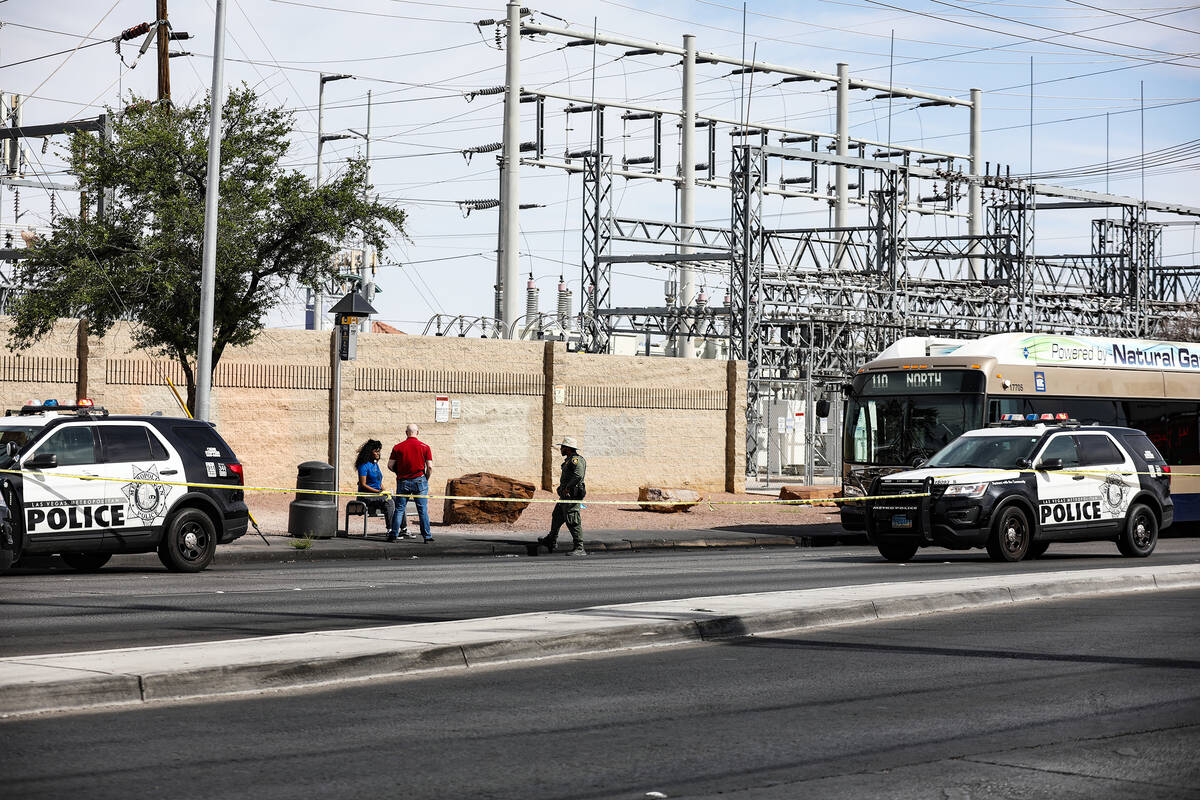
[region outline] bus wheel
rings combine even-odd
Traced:
[[[1126,557],[1147,557],[1152,553],[1156,546],[1158,535],[1158,521],[1153,511],[1147,506],[1143,504],[1136,504],[1130,510],[1124,530],[1117,542],[1119,551]]]
[[[64,552],[59,555],[66,564],[77,571],[86,572],[93,572],[98,570],[111,560],[111,554],[107,553],[81,552]]]
[[[1026,555],[1026,559],[1034,559],[1039,558],[1044,555],[1050,545],[1050,542],[1032,542],[1029,546]]]
[[[168,525],[158,549],[159,560],[170,570],[177,572],[200,572],[212,562],[216,548],[216,533],[211,519],[201,510],[194,508],[187,508],[174,517]]]
[[[1001,511],[993,524],[991,534],[987,542],[986,550],[993,561],[1016,562],[1025,557],[1031,544],[1031,533],[1028,519],[1020,509],[1014,506],[1010,506]]]
[[[907,562],[911,560],[919,548],[919,544],[914,541],[899,540],[901,541],[881,541],[877,546],[880,553],[885,559],[891,562]]]

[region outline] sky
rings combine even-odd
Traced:
[[[1017,173],[1057,173],[1111,162],[1115,168],[1045,182],[1200,206],[1200,7],[1162,0],[916,0],[912,2],[719,0],[562,0],[530,7],[537,23],[681,46],[683,34],[693,34],[699,50],[830,73],[843,61],[855,77],[961,98],[982,88],[983,158]],[[463,211],[460,201],[498,199],[498,170],[494,152],[465,157],[460,151],[501,141],[502,95],[469,93],[504,84],[504,34],[486,20],[504,18],[504,5],[466,0],[227,0],[226,84],[246,84],[296,116],[290,167],[315,174],[318,79],[321,72],[355,75],[326,85],[324,131],[335,134],[367,129],[367,92],[371,92],[371,174],[376,193],[408,211],[407,230],[380,255],[376,317],[411,334],[427,330],[434,315],[490,315],[493,311],[497,210]],[[24,125],[84,118],[156,92],[155,50],[136,60],[138,40],[120,48],[104,40],[154,16],[155,0],[2,0],[0,9],[0,91],[25,95]],[[537,36],[521,41],[521,85],[569,95],[679,109],[681,69],[675,56],[626,56],[624,47],[566,47],[563,38]],[[582,179],[560,170],[525,166],[520,173],[520,202],[540,206],[520,213],[520,264],[541,290],[541,311],[552,311],[560,275],[579,297]],[[726,65],[698,66],[696,99],[701,113],[826,132],[835,130],[835,96],[823,84],[779,82],[779,74],[733,75]],[[872,100],[870,92],[853,92],[850,104],[852,136],[967,154],[969,118],[966,109],[920,108],[912,100]],[[172,27],[194,38],[172,43],[171,79],[176,104],[202,99],[212,80],[214,0],[170,0]],[[77,209],[78,197],[69,191],[5,187],[0,194],[0,230],[49,225],[51,212]],[[616,214],[659,220],[674,219],[676,200],[671,184],[618,178],[613,185]],[[661,305],[668,269],[616,268],[613,305]],[[589,115],[561,113],[564,102],[547,102],[546,153],[556,156],[589,147]],[[1038,252],[1088,253],[1089,219],[1079,216],[1038,222]],[[804,198],[768,198],[763,207],[768,224],[781,227],[831,224],[828,203]],[[606,148],[617,160],[651,154],[650,124],[606,115]],[[38,181],[66,185],[61,138],[30,142],[30,175]],[[1166,263],[1197,264],[1196,228],[1189,225],[1167,228],[1163,244]],[[696,221],[728,226],[729,199],[722,189],[697,189]],[[364,151],[361,137],[327,143],[323,160],[327,176]],[[910,223],[910,234],[966,233],[963,220],[921,216]],[[273,326],[303,328],[303,306],[299,293],[270,318]],[[678,138],[673,121],[664,125],[664,172],[676,169]],[[718,138],[717,173],[728,175],[730,138],[725,130]],[[521,139],[534,139],[533,104],[522,105]],[[724,290],[725,277],[712,272],[699,278],[714,299]],[[849,223],[864,224],[864,212],[854,210]]]

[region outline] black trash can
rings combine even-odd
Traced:
[[[316,494],[298,491],[289,508],[288,532],[292,537],[332,538],[336,535],[338,512],[337,496],[329,494]],[[331,491],[335,489],[333,466],[325,462],[309,461],[298,465],[297,490],[311,490]]]

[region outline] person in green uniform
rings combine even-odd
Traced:
[[[563,500],[582,501],[586,494],[585,482],[586,461],[580,453],[579,444],[575,438],[567,436],[559,443],[560,451],[564,458],[561,469],[560,481],[557,490],[558,497]],[[579,502],[567,503],[560,502],[555,505],[549,534],[537,540],[538,544],[544,546],[552,553],[555,549],[559,529],[565,523],[572,537],[574,548],[566,554],[572,556],[588,555],[583,546],[580,506]]]

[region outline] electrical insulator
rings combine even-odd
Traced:
[[[121,41],[127,41],[142,35],[148,33],[151,27],[151,23],[144,22],[125,30],[118,36]]]
[[[539,307],[539,294],[540,290],[536,287],[534,280],[531,276],[527,283],[527,303],[526,308],[527,324],[532,323],[538,313]]]

